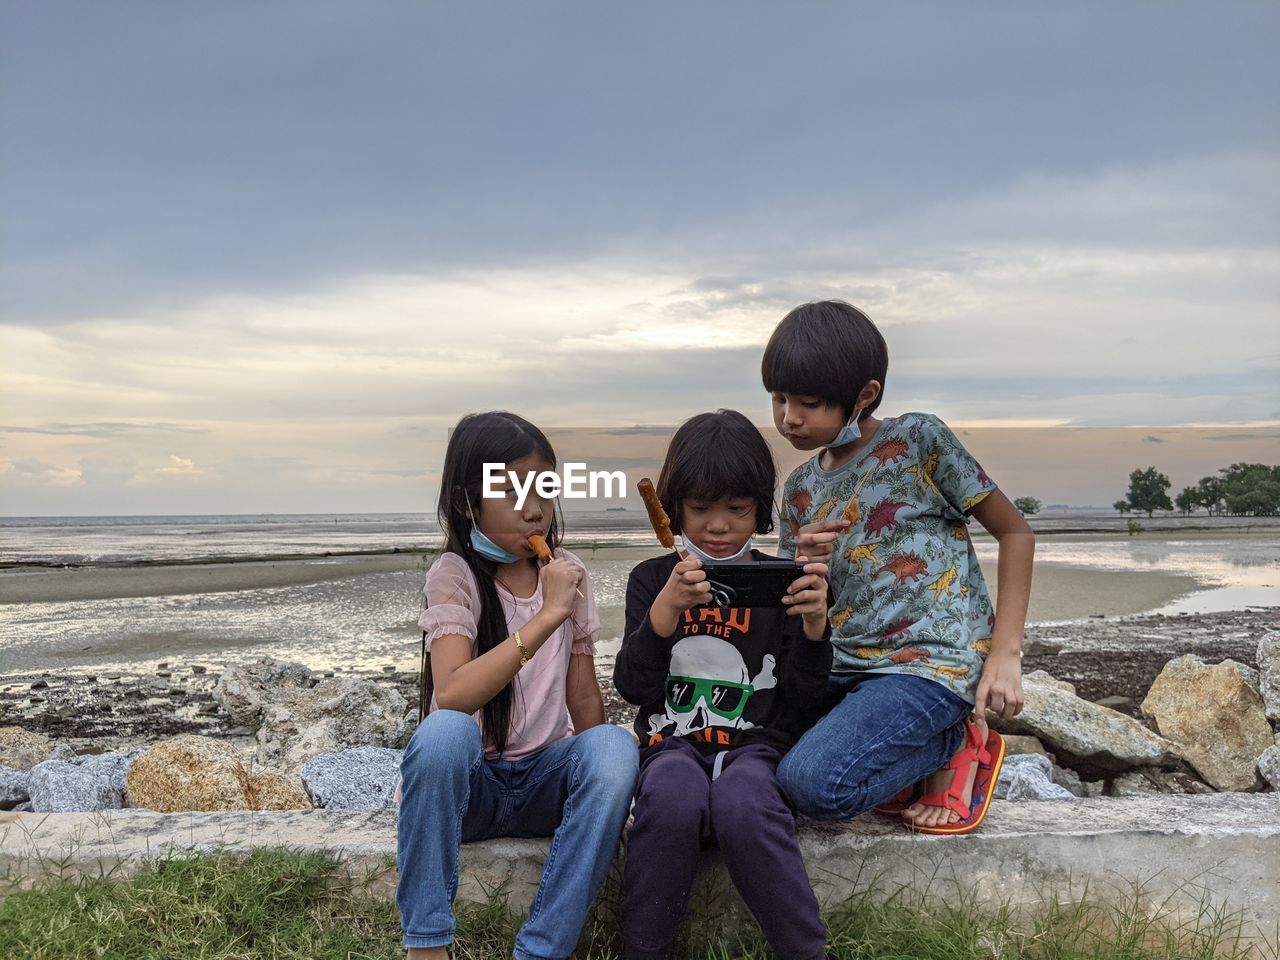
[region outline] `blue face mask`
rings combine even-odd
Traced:
[[[860,411],[855,410],[852,416],[833,441],[827,444],[828,448],[840,447],[854,442],[862,438],[862,431],[858,419]]]
[[[473,549],[483,557],[498,563],[511,563],[522,559],[499,546],[483,533],[478,526],[473,523],[470,539]]]
[[[469,496],[464,487],[464,497],[466,497],[469,514],[472,524],[470,539],[471,546],[479,555],[496,563],[511,563],[520,560],[519,556],[511,553],[495,543],[481,531],[475,518],[473,509],[469,500]]]
[[[753,545],[750,537],[738,552],[728,557],[715,557],[701,550],[692,543],[689,538],[681,535],[680,539],[683,547],[688,553],[704,562],[724,562],[736,560],[749,551]]]

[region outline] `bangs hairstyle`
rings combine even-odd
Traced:
[[[868,381],[875,380],[881,384],[880,394],[859,414],[860,421],[877,409],[883,396],[888,360],[887,344],[873,322],[859,309],[843,301],[834,300],[802,304],[790,311],[777,326],[764,351],[761,367],[764,388],[771,393],[785,393],[819,398],[842,409],[846,418],[852,414],[859,394]]]
[[[696,415],[680,426],[671,440],[656,489],[674,533],[680,533],[684,502],[691,500],[715,501],[723,498],[747,498],[754,501],[756,508],[756,534],[772,532],[776,470],[772,454],[761,432],[739,411],[723,410]]]

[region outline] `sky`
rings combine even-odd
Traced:
[[[838,296],[862,307],[882,329],[891,350],[882,414],[925,409],[989,442],[983,465],[1049,503],[1108,504],[1122,495],[1129,469],[1156,464],[1179,485],[1197,481],[1216,460],[1280,461],[1280,6],[1258,3],[697,3],[192,3],[0,2],[0,515],[431,510],[447,428],[468,411],[510,408],[547,427],[670,426],[703,409],[737,408],[768,429],[759,355],[777,321],[796,303]]]

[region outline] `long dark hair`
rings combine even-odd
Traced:
[[[437,517],[445,538],[445,550],[459,555],[471,570],[481,598],[477,627],[477,650],[480,655],[502,643],[510,634],[495,582],[498,564],[478,554],[471,545],[472,519],[470,506],[479,511],[483,488],[483,463],[510,463],[532,454],[555,466],[557,457],[550,442],[539,428],[518,415],[503,411],[465,415],[451,432],[442,471]],[[505,749],[511,720],[513,685],[511,681],[482,708],[483,732],[500,756]],[[432,680],[424,632],[422,674],[420,692],[420,716],[424,716],[431,700]],[[560,544],[560,527],[557,500],[546,541],[553,550]]]

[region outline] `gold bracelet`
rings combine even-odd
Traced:
[[[518,650],[520,654],[520,666],[522,667],[527,664],[529,658],[527,650],[521,638],[519,630],[516,630],[513,635]]]

